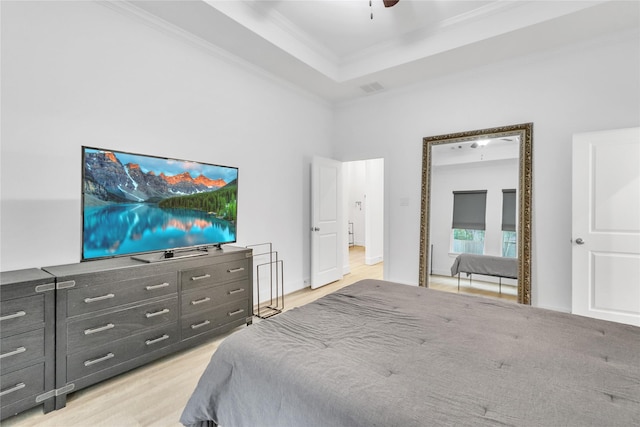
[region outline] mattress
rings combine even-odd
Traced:
[[[219,425],[223,427],[276,426],[281,427],[330,426],[334,427],[409,426],[623,426],[640,425],[640,328],[481,297],[447,293],[378,280],[364,280],[320,299],[248,327],[227,337],[215,352],[185,408],[180,421],[186,426]]]

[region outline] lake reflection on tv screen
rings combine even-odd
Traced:
[[[232,242],[236,240],[236,227],[234,222],[219,219],[209,213],[196,210],[159,208],[156,204],[136,203],[112,205],[84,207],[84,258],[97,258],[144,252],[211,244],[211,242]]]

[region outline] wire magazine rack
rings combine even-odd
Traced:
[[[273,250],[273,245],[271,242],[263,243],[245,246],[248,248],[259,248],[254,250],[253,255],[255,270],[255,277],[254,281],[257,289],[257,303],[254,308],[254,315],[262,319],[269,318],[282,312],[284,308],[284,273],[283,260],[279,259],[278,252]],[[261,304],[261,272],[268,278],[269,296],[268,300]],[[268,277],[266,272],[268,268]]]

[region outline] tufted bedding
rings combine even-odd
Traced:
[[[464,253],[457,256],[451,268],[451,275],[454,276],[462,272],[517,279],[518,275],[518,258],[512,258],[471,254]]]
[[[223,427],[273,427],[471,426],[623,426],[640,425],[640,328],[479,297],[453,294],[383,281],[364,280],[313,302],[258,323],[229,336],[216,351],[182,414],[181,421],[186,426],[219,425]]]

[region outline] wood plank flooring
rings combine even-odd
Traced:
[[[329,284],[315,290],[305,289],[298,291],[288,295],[285,300],[285,310],[300,306],[308,303],[328,294],[365,278],[383,280],[383,263],[379,263],[374,265],[365,265],[364,247],[358,246],[350,247],[350,274],[345,275],[343,279]]]
[[[498,284],[494,283],[486,282],[473,279],[470,285],[468,278],[461,277],[460,282],[460,289],[458,292],[458,281],[457,277],[431,275],[429,278],[429,288],[454,293],[460,293],[502,299],[517,302],[517,287],[503,284],[501,293],[500,293]]]
[[[135,426],[164,427],[177,427],[181,425],[178,420],[185,405],[212,355],[227,334],[198,347],[172,355],[90,387],[70,394],[65,408],[43,415],[41,407],[37,407],[1,422],[3,427],[131,427]],[[305,289],[285,296],[285,310],[306,304],[320,297],[364,278],[373,278],[382,279],[383,263],[372,266],[364,266],[364,247],[355,247],[350,250],[350,262],[351,273],[341,280],[315,290]]]

